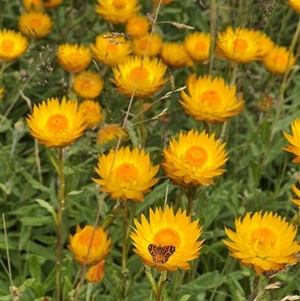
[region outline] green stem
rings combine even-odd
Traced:
[[[155,281],[151,273],[151,272],[150,268],[145,266],[144,269],[145,267],[145,273],[148,280],[150,284],[155,295],[157,295],[157,289],[158,289]]]
[[[255,300],[258,295],[258,291],[259,285],[260,276],[256,274],[255,273],[255,277],[253,283],[253,290],[250,296],[249,300]]]
[[[161,273],[160,278],[158,283],[156,296],[155,301],[161,301],[161,297],[165,282],[166,282],[167,276],[167,272],[166,270],[162,272]]]
[[[193,186],[189,185],[187,189],[188,189],[187,191],[187,195],[188,203],[186,212],[187,216],[191,215],[193,210],[194,204],[194,200],[196,193],[197,188]]]
[[[56,301],[60,301],[61,299],[61,265],[62,243],[62,224],[63,212],[65,204],[65,184],[63,166],[63,148],[59,148],[58,151],[58,169],[59,183],[58,200],[57,225],[57,241],[56,264]]]
[[[87,286],[86,297],[86,301],[90,301],[92,291],[93,287],[93,284],[88,282]]]
[[[215,39],[216,33],[216,29],[217,11],[217,0],[213,0],[211,1],[210,18],[210,33],[211,43],[210,47],[209,64],[209,69],[208,74],[211,74],[212,72],[214,57]]]
[[[145,148],[147,138],[147,134],[146,130],[144,126],[144,107],[143,109],[144,102],[141,98],[140,100],[138,100],[139,105],[138,116],[138,122],[140,135],[140,139],[142,148]]]
[[[129,272],[127,268],[127,243],[128,215],[128,206],[127,202],[124,202],[124,206],[125,205],[122,211],[123,223],[123,228],[122,247],[122,279],[121,283],[122,285],[121,300],[125,300],[126,296],[126,283],[128,272]]]
[[[112,210],[111,214],[108,215],[102,225],[102,227],[104,231],[108,229],[109,225],[115,220],[118,215],[118,214],[120,207],[121,202],[119,201],[118,201]]]

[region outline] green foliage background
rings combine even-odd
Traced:
[[[52,163],[57,159],[56,150],[37,145],[29,134],[25,118],[30,111],[29,106],[51,97],[67,96],[69,75],[57,63],[55,53],[57,46],[64,42],[88,45],[94,42],[97,35],[107,31],[125,32],[124,26],[108,24],[94,12],[95,1],[77,1],[65,0],[62,5],[47,12],[55,22],[52,33],[44,39],[30,42],[28,51],[6,69],[2,77],[2,84],[5,88],[4,97],[1,101],[0,154],[1,180],[0,210],[4,217],[8,245],[5,241],[3,220],[1,224],[0,258],[0,300],[13,300],[9,291],[8,251],[13,283],[23,293],[19,300],[51,300],[55,291],[55,268],[56,232],[53,218],[41,199],[56,209],[57,203],[57,175]],[[204,230],[202,237],[206,239],[201,256],[192,262],[192,270],[188,272],[177,271],[170,276],[170,281],[165,285],[167,294],[163,300],[217,300],[246,300],[252,291],[253,273],[251,269],[242,267],[238,261],[230,257],[229,252],[220,239],[225,238],[224,225],[234,230],[234,219],[248,212],[261,211],[274,211],[290,220],[297,215],[297,208],[288,200],[292,197],[291,186],[296,183],[299,173],[299,165],[291,163],[293,157],[281,149],[288,144],[281,131],[290,132],[290,124],[299,115],[300,103],[300,87],[299,66],[295,67],[287,88],[283,87],[283,76],[272,76],[259,61],[239,66],[236,83],[246,102],[243,112],[229,120],[225,134],[226,150],[230,154],[225,173],[216,180],[216,185],[201,190],[195,202],[193,219],[199,218]],[[102,196],[91,178],[96,176],[94,171],[99,153],[108,150],[95,144],[96,132],[89,132],[68,148],[65,168],[67,200],[63,224],[64,246],[62,272],[64,300],[72,300],[81,269],[67,248],[69,241],[68,235],[75,233],[76,225],[93,225]],[[219,0],[216,23],[218,32],[229,26],[242,26],[263,31],[278,44],[289,47],[300,18],[284,1],[255,1]],[[157,102],[146,115],[145,119],[154,117],[164,109],[168,108],[169,120],[150,120],[144,125],[150,130],[146,150],[150,152],[154,163],[161,163],[162,149],[171,137],[177,137],[179,132],[192,129],[203,130],[203,124],[186,115],[178,102],[181,93],[172,93],[167,99],[159,100],[162,95],[172,90],[169,82],[150,102]],[[191,30],[177,28],[165,21],[174,21],[192,26],[198,31],[210,32],[210,1],[174,1],[176,2],[160,8],[156,29],[165,41],[181,42]],[[122,220],[118,216],[108,230],[113,242],[113,249],[107,260],[105,279],[93,291],[93,300],[118,300],[121,274]],[[105,110],[107,123],[122,123],[129,101],[115,90],[110,80],[112,71],[95,62],[89,68],[95,71],[99,70],[105,81],[105,88],[98,100]],[[148,207],[163,206],[166,190],[168,185],[168,204],[178,204],[184,209],[188,205],[184,194],[165,177],[161,168],[160,173],[161,179],[144,201],[136,206],[135,216],[139,219],[140,213],[148,214]],[[128,294],[126,300],[134,301],[153,300],[150,284],[146,280],[140,258],[133,253],[130,246],[128,257]],[[260,289],[270,283],[280,280],[283,284],[279,289],[266,291],[259,300],[279,300],[290,294],[299,294],[299,263],[271,279],[263,278]],[[24,11],[20,1],[2,1],[1,28],[17,29],[18,16]],[[212,74],[230,80],[232,72],[229,62],[215,58]],[[170,74],[174,77],[176,89],[185,85],[185,80],[192,70],[186,68],[170,69]],[[266,93],[274,98],[274,106],[266,113],[259,110],[257,105]],[[139,145],[136,121],[133,115],[129,121],[128,129],[132,139],[127,145]],[[107,195],[101,211],[100,224],[111,211],[115,204]],[[141,1],[143,14],[152,12],[152,3],[148,0]],[[220,137],[222,125],[217,124],[210,127],[210,131]],[[196,71],[198,75],[207,74],[208,65],[198,65]],[[85,300],[86,288],[84,283],[80,295],[80,300]],[[296,56],[300,53],[298,40],[296,48]]]

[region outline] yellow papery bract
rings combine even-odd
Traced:
[[[293,10],[299,14],[300,14],[300,1],[298,0],[287,0],[287,2]]]
[[[139,38],[147,34],[150,26],[149,21],[145,16],[139,15],[134,15],[136,16],[131,17],[126,24],[126,32],[133,38]]]
[[[296,155],[296,159],[295,157],[292,162],[295,163],[300,163],[300,119],[298,118],[297,117],[291,125],[292,131],[292,135],[288,134],[289,133],[283,132],[283,133],[285,137],[291,144],[286,147],[282,148],[286,151],[292,153]]]
[[[294,241],[296,234],[296,228],[287,222],[285,218],[281,218],[277,213],[267,212],[263,215],[261,211],[254,213],[251,217],[251,213],[247,213],[243,220],[240,218],[235,220],[236,233],[225,227],[225,233],[232,241],[222,240],[233,254],[230,255],[242,261],[242,265],[251,265],[259,276],[265,271],[275,270],[276,271],[284,269],[287,264],[292,264],[297,262],[297,258],[296,254],[300,249],[298,242]]]
[[[86,274],[86,280],[91,283],[93,284],[97,284],[102,281],[105,275],[104,266],[105,268],[105,260],[103,260],[98,263],[90,268]]]
[[[99,126],[99,125],[102,120],[103,115],[102,113],[102,109],[99,103],[93,100],[84,100],[79,106],[79,110],[82,114],[84,116],[86,128],[93,128]]]
[[[128,139],[128,135],[129,136],[125,129],[124,129],[118,124],[107,124],[100,129],[97,134],[97,144],[99,145],[106,144],[113,141],[117,142],[117,141],[121,136],[121,139],[122,141]]]
[[[160,54],[163,62],[170,67],[179,67],[190,66],[194,63],[192,59],[188,54],[183,45],[184,44],[172,42],[164,42],[162,45],[161,53]]]
[[[94,169],[100,177],[100,179],[93,179],[94,182],[101,185],[100,190],[110,194],[111,199],[116,199],[140,201],[144,201],[144,193],[149,192],[151,187],[157,183],[159,179],[154,177],[158,171],[160,165],[152,166],[149,154],[137,148],[130,150],[129,147],[124,148],[120,148],[117,152],[112,148],[109,153],[100,155],[98,159],[98,166]]]
[[[141,222],[134,218],[135,228],[130,235],[133,240],[133,244],[135,247],[134,252],[140,256],[146,266],[152,267],[160,271],[167,270],[173,272],[178,268],[186,270],[190,269],[189,261],[197,258],[200,254],[200,248],[204,241],[197,241],[202,232],[202,227],[198,225],[198,220],[192,222],[190,216],[186,216],[186,211],[181,212],[180,208],[175,215],[172,208],[167,206],[164,212],[160,207],[155,209],[154,212],[150,207],[149,212],[149,222],[143,214],[141,216]],[[154,253],[156,247],[168,249],[172,248],[170,253],[166,253],[164,258],[159,255]],[[154,252],[152,256],[149,250],[153,246]],[[158,262],[157,258],[161,258],[161,262]]]

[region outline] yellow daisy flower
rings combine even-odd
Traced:
[[[86,274],[86,280],[90,283],[94,284],[94,285],[99,283],[103,280],[105,273],[104,269],[105,267],[105,260],[102,260],[97,264],[91,267]]]
[[[48,9],[57,7],[58,6],[62,3],[63,0],[44,0],[44,7]]]
[[[287,0],[287,2],[293,10],[297,12],[299,15],[300,13],[300,1],[298,0]]]
[[[30,128],[30,134],[37,139],[38,139],[39,143],[43,144],[47,147],[63,147],[69,145],[81,136],[82,136],[85,129],[85,119],[81,112],[78,111],[78,105],[76,100],[67,100],[64,96],[61,102],[61,104],[57,98],[48,98],[46,103],[45,101],[38,105],[34,104],[33,113],[28,115],[27,122]]]
[[[160,53],[162,61],[167,65],[170,67],[178,67],[191,66],[193,63],[192,59],[189,56],[184,47],[183,44],[181,44],[173,42],[164,42],[162,45],[161,53]]]
[[[291,125],[292,131],[292,135],[289,134],[283,131],[283,133],[285,137],[291,144],[284,148],[283,149],[288,152],[290,152],[296,155],[296,159],[295,157],[292,162],[295,163],[300,163],[300,119],[298,118],[297,117]]]
[[[133,44],[133,50],[136,55],[144,56],[146,52],[146,56],[153,57],[159,55],[163,42],[161,37],[156,33],[152,34],[153,35],[147,34],[139,38],[135,38],[132,40]]]
[[[295,193],[298,198],[299,199],[292,199],[290,200],[300,208],[300,190],[295,186],[297,185],[292,185],[292,189],[294,193]],[[300,182],[300,177],[299,179],[299,184]]]
[[[275,270],[276,271],[283,270],[287,264],[293,264],[297,262],[297,258],[296,254],[300,249],[298,243],[294,240],[297,232],[295,227],[287,222],[285,217],[283,218],[271,212],[266,212],[263,216],[261,211],[254,213],[251,218],[251,213],[247,213],[243,220],[240,218],[235,220],[236,233],[233,231],[225,227],[225,232],[232,242],[224,240],[223,241],[228,248],[232,252],[231,256],[240,260],[244,266],[252,266],[256,274],[260,275],[265,271]]]
[[[26,51],[27,45],[28,40],[20,33],[18,33],[12,30],[2,29],[0,31],[0,60],[7,61],[11,61],[16,59],[20,56]]]
[[[179,135],[179,140],[172,139],[169,146],[163,150],[164,161],[162,164],[167,176],[176,184],[184,187],[190,185],[195,186],[211,184],[214,184],[213,178],[222,174],[225,170],[221,168],[228,159],[227,154],[224,150],[225,143],[220,145],[220,140],[215,140],[215,133],[209,136],[205,131],[205,130],[200,133],[192,130],[185,134],[182,131]]]
[[[262,59],[262,61],[266,69],[270,72],[274,74],[280,75],[285,74],[287,70],[291,68],[296,62],[296,58],[293,54],[293,53],[289,52],[286,47],[276,46],[274,46]]]
[[[88,225],[81,229],[79,225],[76,228],[76,232],[75,236],[69,235],[70,245],[68,245],[69,250],[73,253],[73,258],[79,262],[82,266],[84,264],[88,251],[94,228],[93,226]],[[88,259],[87,260],[87,264],[94,264],[102,261],[108,255],[111,250],[111,246],[112,240],[108,236],[108,231],[104,231],[101,227],[97,227],[95,230],[93,239],[90,250]]]
[[[59,45],[57,49],[56,54],[58,61],[62,68],[68,71],[68,72],[72,72],[77,73],[82,71],[88,67],[92,60],[92,57],[91,52],[89,48],[82,45],[74,44],[70,44],[66,43],[66,44]]]
[[[72,88],[75,93],[82,98],[93,99],[100,95],[103,89],[104,82],[103,82],[102,78],[98,74],[88,70],[89,71],[84,71],[80,73],[78,73],[74,76],[74,80],[72,84]]]
[[[18,26],[20,31],[28,37],[37,39],[40,38],[47,36],[51,31],[51,26],[52,28],[53,23],[51,19],[47,14],[40,12],[29,12],[21,15],[18,20]]]
[[[27,13],[28,12],[34,11],[41,12],[42,12],[44,7],[43,0],[23,0],[23,5]]]
[[[144,193],[149,192],[151,187],[157,183],[159,179],[154,177],[158,170],[160,165],[152,166],[149,154],[142,150],[135,148],[131,151],[128,147],[124,148],[120,148],[117,152],[111,148],[109,154],[103,154],[98,157],[98,166],[95,170],[101,179],[93,179],[96,183],[100,185],[100,190],[109,193],[112,199],[116,199],[140,201],[144,201]]]
[[[196,80],[195,75],[193,82],[190,78],[187,84],[187,94],[184,90],[180,93],[183,100],[179,101],[187,113],[191,115],[197,120],[202,121],[206,121],[207,123],[224,122],[229,118],[238,114],[242,111],[244,102],[244,101],[236,99],[236,86],[234,85],[230,87],[226,84],[224,80],[220,77],[213,79],[209,76],[200,77]]]
[[[102,113],[102,109],[99,103],[93,100],[84,100],[79,106],[79,110],[82,114],[85,120],[86,129],[87,128],[93,128],[99,126],[99,125],[102,120],[103,115]]]
[[[139,38],[147,34],[149,29],[150,24],[147,18],[141,15],[134,15],[136,16],[131,17],[126,24],[126,32],[133,38]]]
[[[258,60],[268,51],[268,47],[270,46],[269,41],[264,39],[264,34],[259,31],[251,30],[244,28],[239,27],[234,30],[232,27],[228,27],[225,31],[219,33],[217,37],[216,52],[219,56],[238,63],[248,63],[253,61]]]
[[[129,57],[122,63],[112,68],[114,75],[113,83],[116,85],[116,89],[121,93],[128,97],[130,97],[136,85],[137,85],[135,96],[139,98],[152,97],[154,93],[161,89],[164,84],[168,79],[163,77],[166,71],[167,67],[163,64],[157,58],[151,59],[149,57],[145,57],[144,61],[142,61],[142,57]]]
[[[141,6],[137,4],[138,0],[97,0],[99,5],[95,5],[95,11],[105,19],[106,21],[114,23],[114,24],[125,23],[131,18],[135,16],[138,11],[140,10]]]
[[[99,130],[97,134],[97,144],[99,145],[106,144],[110,142],[117,141],[121,136],[121,140],[127,140],[129,136],[125,129],[124,129],[118,124],[110,124],[106,125]]]
[[[2,87],[0,89],[0,99],[2,99],[4,94],[4,89],[6,88]]]
[[[165,210],[159,207],[154,212],[150,207],[149,212],[149,223],[143,213],[141,216],[141,223],[134,218],[135,228],[130,235],[133,240],[133,244],[135,248],[133,251],[141,257],[145,266],[153,267],[159,271],[167,270],[173,272],[177,269],[190,270],[190,266],[188,262],[196,258],[200,255],[200,248],[204,241],[197,241],[202,232],[202,227],[198,225],[199,220],[191,221],[191,217],[186,215],[186,211],[181,212],[180,208],[175,215],[172,208],[167,206]]]
[[[110,66],[113,66],[123,62],[132,52],[131,44],[122,36],[113,36],[113,34],[107,33],[105,34],[97,35],[95,45],[90,43],[90,47],[96,60]]]
[[[191,58],[196,61],[203,62],[207,61],[209,59],[210,49],[211,42],[210,35],[202,32],[195,32],[186,36],[186,37],[183,44],[186,51]]]

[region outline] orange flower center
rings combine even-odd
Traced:
[[[256,242],[258,242],[258,244],[260,247],[269,246],[273,247],[275,244],[277,240],[277,237],[275,233],[270,229],[266,227],[260,227],[252,231],[251,236],[251,244],[253,244]]]
[[[274,65],[280,65],[285,66],[287,65],[287,61],[285,56],[279,55],[277,55],[274,59]]]
[[[199,51],[203,51],[206,50],[207,46],[204,42],[197,42],[195,45],[195,50]]]
[[[92,235],[92,233],[93,229],[88,229],[82,233],[81,233],[78,239],[78,243],[79,242],[83,245],[87,247],[89,247]],[[96,248],[101,245],[101,241],[98,236],[97,238],[97,233],[95,233],[91,246],[91,248]]]
[[[126,182],[129,182],[138,179],[139,171],[133,164],[127,163],[123,163],[117,167],[115,171],[118,178]]]
[[[243,52],[247,50],[248,48],[248,42],[241,38],[237,38],[234,45],[234,50],[237,51]]]
[[[55,131],[63,131],[67,129],[68,127],[68,120],[65,115],[60,114],[56,114],[51,116],[50,116],[48,120],[47,121],[47,125],[48,129]]]
[[[114,52],[116,52],[118,49],[117,45],[112,42],[108,42],[110,43],[107,43],[107,50]]]
[[[205,103],[213,104],[217,104],[221,102],[221,99],[219,93],[215,90],[211,90],[211,89],[204,92],[200,95],[200,102]]]
[[[149,75],[149,74],[148,70],[143,67],[136,67],[132,69],[129,74],[131,78],[136,79],[134,80],[141,79],[147,79]]]
[[[122,0],[114,0],[113,3],[113,4],[117,9],[121,9],[125,7],[126,5],[126,1]]]
[[[5,39],[2,42],[2,47],[3,51],[9,51],[13,49],[15,45],[14,41]]]
[[[202,147],[196,146],[192,146],[186,151],[185,156],[185,160],[189,163],[193,164],[194,165],[202,165],[207,161],[208,155],[206,151]]]
[[[29,23],[30,26],[35,27],[41,26],[42,22],[41,23],[41,19],[37,18],[34,18],[30,20]]]
[[[66,56],[68,57],[70,61],[80,59],[81,57],[81,55],[77,52],[73,52],[69,54],[65,53],[65,57]]]
[[[148,44],[148,40],[142,40],[140,43],[140,47],[143,51],[144,50],[146,49]],[[149,49],[150,47],[150,42],[149,44]]]
[[[156,232],[153,239],[154,244],[158,246],[171,246],[169,245],[176,247],[180,246],[181,242],[181,240],[180,236],[177,231],[172,230],[174,229],[167,228],[163,228]]]

